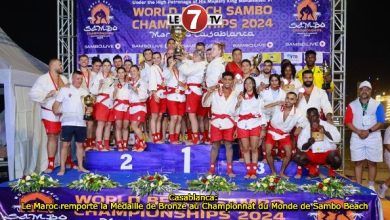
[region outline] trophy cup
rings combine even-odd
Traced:
[[[254,69],[255,67],[258,71],[258,66],[259,66],[262,60],[262,55],[260,53],[256,54],[253,58],[253,63]]]
[[[332,79],[331,78],[331,70],[326,61],[324,60],[321,67],[323,74],[324,84],[323,82],[322,89],[327,90],[331,88],[331,83]]]
[[[184,48],[182,44],[182,42],[185,37],[187,32],[183,26],[181,25],[172,25],[174,26],[170,26],[170,32],[171,36],[176,42],[175,51],[174,49],[174,54],[175,56],[179,55],[179,56],[183,54]]]
[[[325,60],[324,60],[322,64],[322,70],[324,75],[327,75],[331,73],[330,68]]]
[[[93,107],[94,104],[96,99],[95,98],[93,95],[90,94],[82,97],[82,102],[84,106],[88,108],[89,107]],[[87,121],[91,121],[93,120],[92,113],[92,112],[90,113],[85,113],[85,114],[83,118],[83,119]]]

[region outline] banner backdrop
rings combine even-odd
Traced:
[[[169,195],[153,195],[142,197],[135,196],[130,189],[105,189],[98,193],[94,193],[61,188],[46,189],[40,192],[23,194],[11,192],[10,188],[0,187],[0,208],[0,219],[51,219],[59,220],[68,219],[99,220],[171,219],[241,219],[245,220],[262,219],[282,219],[286,220],[307,219],[347,219],[372,220],[381,218],[379,205],[380,201],[376,195],[358,195],[347,197],[343,199],[329,199],[317,194],[301,193],[286,193],[282,195],[268,195],[264,193],[257,193],[240,191],[229,193],[219,193],[218,198],[218,203],[254,203],[253,209],[233,210],[226,211],[213,208],[212,203],[202,202],[197,203],[175,202],[177,206],[169,205]],[[366,204],[368,209],[362,210],[323,210],[324,205],[338,204],[343,207],[345,203],[352,204]],[[34,205],[34,202],[49,205],[59,204],[55,212],[38,210],[33,211],[21,210],[29,204]],[[195,192],[181,190],[175,195],[185,195]],[[156,211],[149,208],[148,203],[156,204]],[[292,206],[286,207],[274,206],[278,203]],[[177,204],[185,204],[186,209],[178,208]],[[192,204],[192,210],[187,209]],[[92,208],[91,204],[98,204]],[[138,205],[143,204],[143,209]],[[78,204],[78,208],[72,208]],[[291,208],[294,204],[297,208]],[[123,207],[123,203],[128,204]],[[116,205],[122,203],[122,206]]]
[[[228,53],[237,47],[242,49],[244,53],[244,58],[249,58],[259,52],[263,53],[264,60],[271,59],[276,64],[280,64],[281,60],[285,58],[289,59],[295,64],[304,64],[303,52],[310,49],[318,52],[317,63],[322,63],[324,58],[328,60],[331,47],[331,27],[332,9],[331,0],[253,0],[249,1],[239,0],[151,0],[77,0],[77,20],[78,54],[87,54],[91,56],[97,55],[103,58],[112,58],[116,53],[137,62],[140,54],[144,49],[149,48],[155,51],[166,52],[166,42],[170,37],[166,14],[181,14],[183,9],[190,4],[198,4],[204,7],[209,14],[222,14],[224,26],[209,26],[202,32],[198,34],[188,33],[183,43],[187,51],[191,52],[197,42],[204,42],[208,48],[213,42],[224,42]]]

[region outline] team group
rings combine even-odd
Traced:
[[[227,166],[227,175],[234,177],[232,162],[233,155],[232,142],[238,138],[241,155],[244,159],[247,170],[245,178],[256,178],[257,163],[260,157],[259,148],[275,175],[274,156],[282,158],[282,167],[278,174],[285,176],[284,172],[292,158],[299,164],[296,177],[301,178],[303,167],[308,168],[310,177],[321,175],[317,166],[324,164],[329,165],[329,176],[335,176],[334,169],[340,168],[342,160],[337,149],[337,144],[340,140],[340,133],[333,124],[333,111],[329,99],[334,87],[331,75],[324,73],[322,68],[316,65],[316,52],[311,50],[305,53],[306,66],[298,72],[290,61],[286,59],[281,62],[281,73],[273,73],[272,61],[264,60],[260,70],[256,62],[242,58],[242,50],[236,47],[232,52],[232,61],[224,64],[224,44],[216,43],[206,50],[205,43],[199,42],[191,54],[174,54],[176,41],[168,39],[166,53],[154,52],[150,49],[143,50],[143,61],[136,65],[118,55],[113,58],[113,66],[109,59],[92,58],[91,69],[89,67],[89,58],[86,54],[79,57],[79,71],[75,71],[68,80],[62,73],[62,63],[55,58],[49,62],[49,72],[41,76],[36,82],[30,92],[31,99],[40,103],[42,120],[48,136],[48,172],[53,171],[59,133],[62,141],[60,175],[64,174],[66,165],[87,172],[82,163],[85,150],[110,151],[110,135],[114,129],[115,145],[118,151],[128,150],[129,127],[134,131],[135,137],[134,151],[142,152],[146,148],[145,137],[155,143],[163,143],[168,140],[172,145],[184,142],[188,144],[212,143],[209,174],[215,174],[215,164],[221,142],[226,146]],[[380,103],[371,98],[371,84],[366,81],[359,85],[360,96],[348,106],[345,122],[352,130],[351,147],[352,161],[356,161],[357,171],[357,180],[361,182],[362,161],[367,160],[374,164],[382,160],[383,154],[378,154],[378,144],[382,150],[382,138],[379,131],[384,121],[384,109]],[[78,165],[73,164],[69,151],[72,138],[76,140]],[[93,96],[96,100],[93,106],[83,104],[87,95]],[[85,120],[85,115],[92,115],[93,120]]]

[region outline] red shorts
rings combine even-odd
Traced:
[[[93,111],[94,119],[97,121],[103,121],[107,122],[107,121],[111,122],[115,120],[114,114],[113,110],[109,109],[108,107],[103,104],[98,102],[99,103],[95,103],[94,108],[94,113]]]
[[[165,113],[167,110],[167,98],[161,99],[161,97],[159,103],[157,103],[152,95],[149,100],[150,108],[150,112],[153,113]]]
[[[312,164],[316,164],[321,165],[327,164],[326,160],[328,156],[334,150],[330,150],[326,152],[320,153],[313,153],[311,149],[306,152],[305,152]]]
[[[193,92],[191,92],[191,93],[187,95],[186,100],[186,112],[189,113],[197,113],[200,106],[201,106],[201,102],[202,96],[198,95]]]
[[[211,130],[210,132],[211,136],[210,141],[213,142],[222,141],[220,140],[232,141],[234,140],[233,135],[234,135],[234,131],[235,127],[229,128],[231,129],[226,129],[222,130],[215,127],[216,126],[211,125]]]
[[[273,140],[273,138],[271,134],[269,133],[267,133],[266,136],[265,144],[267,145],[268,144],[274,146],[275,146],[276,141],[277,142],[279,142],[279,149],[283,149],[283,147],[288,146],[292,147],[292,144],[291,139],[289,134],[287,137],[286,137],[282,139],[275,141],[277,140]]]
[[[252,136],[255,136],[260,137],[261,130],[261,126],[260,126],[253,128],[249,130],[238,128],[237,129],[237,135],[239,139],[244,138],[248,138]]]
[[[128,115],[127,111],[120,111],[113,109],[112,112],[113,112],[114,120],[128,120]]]
[[[186,103],[184,102],[179,102],[168,100],[167,101],[168,112],[170,116],[178,115],[179,116],[183,116],[185,112],[185,107]]]
[[[204,107],[201,105],[199,105],[199,107],[197,111],[197,115],[203,117],[208,117],[210,115],[211,111],[211,107]]]
[[[57,135],[61,132],[61,122],[55,122],[44,119],[42,119],[42,121],[44,125],[46,132],[46,134],[50,134]]]
[[[146,118],[146,112],[142,111],[139,111],[133,114],[129,114],[129,119],[130,121],[145,122]]]

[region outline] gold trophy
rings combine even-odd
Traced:
[[[259,53],[257,54],[253,57],[253,64],[254,68],[258,69],[258,67],[260,64],[262,60],[262,55]]]
[[[96,99],[95,98],[93,95],[90,94],[82,97],[82,102],[84,106],[88,108],[89,107],[93,107],[94,104]],[[89,113],[85,112],[84,117],[83,119],[87,121],[91,121],[93,120],[92,113],[93,112]]]
[[[324,60],[322,64],[321,69],[323,73],[323,78],[324,82],[322,86],[322,89],[327,90],[329,90],[331,87],[332,78],[331,75],[331,70],[326,61]]]
[[[185,38],[187,32],[185,29],[182,25],[172,25],[174,26],[170,26],[170,32],[171,36],[176,42],[175,50],[174,51],[174,55],[181,55],[183,54],[184,48],[182,44],[183,39]]]
[[[320,131],[312,132],[312,135],[311,135],[313,139],[317,142],[318,141],[323,141],[324,139],[324,130],[322,129],[318,130]]]
[[[325,60],[324,60],[322,64],[322,68],[321,68],[323,72],[324,75],[327,75],[331,73],[331,72],[330,68]]]

